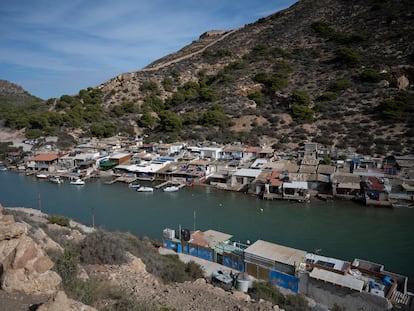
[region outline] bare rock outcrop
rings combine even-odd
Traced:
[[[85,305],[77,301],[71,299],[66,296],[65,292],[61,291],[60,291],[46,303],[40,306],[37,310],[40,311],[59,311],[64,310],[73,311],[77,310],[90,311],[96,311],[96,309],[87,305]]]
[[[0,262],[3,266],[3,274],[1,278],[1,288],[7,292],[20,291],[29,294],[45,294],[50,295],[55,293],[59,289],[61,282],[60,276],[55,272],[50,270],[54,264],[44,253],[40,246],[35,243],[33,239],[26,234],[26,226],[21,223],[15,223],[13,215],[4,215],[2,206],[0,209],[0,226],[1,230],[0,247]]]
[[[398,89],[403,90],[407,90],[410,84],[409,80],[408,79],[405,75],[400,76],[397,80],[397,83]]]

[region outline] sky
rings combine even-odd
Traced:
[[[201,34],[209,30],[228,30],[238,28],[291,6],[297,0],[139,0],[69,0],[13,0],[15,1],[0,1],[0,78],[18,84],[31,94],[44,99],[77,94],[79,90],[97,86],[122,73],[139,70],[160,58],[176,51],[198,39]]]

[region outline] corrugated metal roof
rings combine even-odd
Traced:
[[[245,252],[254,255],[258,256],[275,261],[293,266],[298,264],[303,261],[306,255],[306,251],[301,250],[288,247],[276,244],[261,240],[258,240],[246,249]]]
[[[363,288],[364,284],[364,281],[357,279],[354,277],[350,275],[343,275],[325,270],[320,269],[318,268],[314,268],[310,274],[310,277],[313,278],[334,284],[352,289],[361,292]]]
[[[318,166],[317,173],[322,174],[333,174],[335,171],[335,166],[327,165],[320,164],[320,165]]]
[[[260,170],[254,169],[239,169],[233,174],[234,176],[247,177],[252,177],[256,178],[261,172]]]
[[[230,240],[232,236],[228,234],[213,230],[208,230],[204,232],[198,231],[194,232],[191,236],[193,245],[194,244],[199,245],[201,246],[213,248],[220,243]]]
[[[332,178],[332,182],[335,183],[359,183],[361,179],[358,175],[356,175],[349,173],[335,173]]]
[[[304,189],[308,189],[308,183],[303,181],[294,181],[290,182],[286,182],[283,184],[284,188]]]
[[[268,168],[279,171],[287,171],[290,173],[296,173],[298,170],[298,165],[294,162],[293,162],[286,160],[279,160],[281,161],[273,162],[268,162],[264,167],[264,168]]]
[[[299,169],[299,173],[316,173],[317,167],[316,165],[301,165]]]
[[[337,186],[337,188],[342,189],[358,189],[359,191],[360,187],[360,183],[339,183]]]

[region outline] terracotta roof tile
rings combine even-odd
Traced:
[[[29,159],[31,161],[53,161],[59,159],[60,156],[56,154],[41,154]]]

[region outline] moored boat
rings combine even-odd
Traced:
[[[169,186],[165,188],[162,190],[165,192],[175,192],[179,190],[179,187],[175,186]]]
[[[85,181],[81,180],[83,179],[78,178],[77,179],[71,180],[70,183],[72,185],[85,185]]]
[[[138,188],[135,190],[138,192],[153,192],[154,190],[154,188],[150,187],[142,186]]]
[[[61,184],[63,183],[63,179],[60,178],[60,176],[53,176],[49,178],[49,181],[56,184]]]
[[[128,184],[128,187],[131,188],[140,188],[141,187],[140,184],[132,183]]]
[[[41,174],[36,174],[36,178],[41,179],[47,179],[48,177],[48,175],[47,174],[43,174],[39,173]]]

